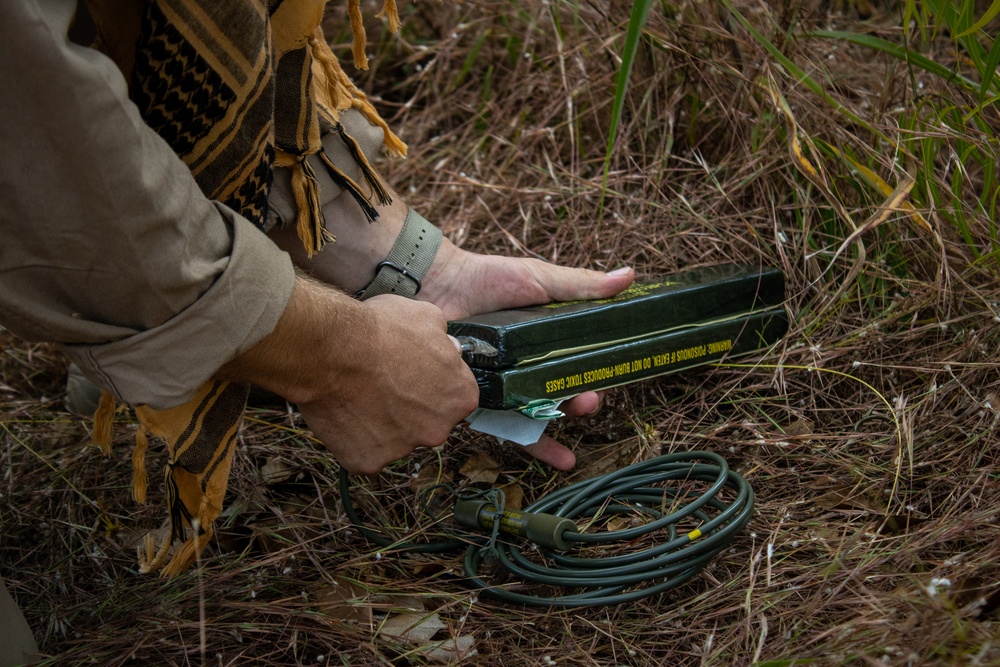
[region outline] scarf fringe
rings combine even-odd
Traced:
[[[376,14],[376,18],[386,18],[388,21],[390,32],[397,35],[401,26],[397,5],[395,0],[385,0],[382,10]]]
[[[341,123],[337,123],[335,128],[350,153],[352,158],[359,166],[366,182],[369,186],[373,194],[381,205],[387,206],[393,202],[387,189],[368,161],[356,140],[346,133]]]
[[[326,243],[335,241],[334,236],[326,228],[319,195],[319,187],[312,166],[303,155],[292,166],[292,185],[297,207],[297,219],[296,226],[298,235],[304,246],[309,258],[322,250]]]
[[[109,391],[102,391],[97,409],[94,414],[93,441],[102,451],[106,455],[110,456],[113,436],[113,421],[117,406],[117,401]]]
[[[349,0],[348,9],[352,32],[352,51],[355,67],[362,70],[368,70],[368,61],[366,53],[367,41],[366,31],[363,24],[363,20],[359,0]],[[398,34],[401,26],[396,0],[385,0],[382,9],[376,14],[376,18],[384,18],[388,21],[390,33]]]
[[[214,522],[221,512],[241,417],[249,390],[249,385],[211,381],[201,387],[187,404],[164,410],[154,410],[145,405],[136,406],[135,411],[140,423],[133,460],[136,472],[133,482],[133,492],[142,497],[145,491],[145,466],[142,461],[149,438],[154,436],[163,440],[167,445],[168,461],[163,470],[163,476],[168,514],[166,534],[158,546],[152,533],[146,535],[136,552],[141,573],[160,571],[162,576],[168,577],[181,573],[197,559],[214,534]],[[222,427],[226,427],[219,437],[206,434],[206,429]]]
[[[171,577],[181,573],[191,566],[200,556],[214,534],[214,522],[215,518],[209,510],[210,504],[207,497],[203,495],[200,501],[197,518],[193,517],[182,499],[174,474],[174,463],[168,463],[164,469],[164,481],[167,493],[168,519],[167,533],[157,549],[152,532],[145,534],[142,544],[136,548],[140,574],[145,574],[160,570],[160,577]],[[171,546],[181,541],[171,557],[170,555]],[[187,537],[187,528],[191,529],[191,536]]]
[[[310,40],[312,55],[323,67],[328,83],[326,92],[334,109],[339,110],[352,107],[362,113],[368,122],[382,129],[384,134],[384,146],[389,154],[398,157],[405,157],[408,149],[406,145],[388,126],[368,100],[367,96],[357,88],[340,66],[319,26]],[[344,90],[348,99],[344,99]]]
[[[349,193],[361,209],[366,219],[369,223],[374,222],[379,216],[377,209],[373,206],[369,199],[362,191],[359,185],[335,165],[323,151],[319,151],[318,155],[331,178],[335,183]]]
[[[362,17],[359,0],[349,0],[348,6],[348,10],[353,38],[352,51],[355,67],[362,70],[368,70],[368,61],[366,53],[367,39]]]
[[[199,535],[188,540],[179,547],[170,561],[163,569],[161,573],[161,577],[171,577],[181,573],[191,566],[200,556],[211,539],[214,534],[210,525]]]
[[[137,560],[139,564],[139,570],[140,574],[147,574],[155,571],[161,568],[168,554],[171,543],[169,539],[164,539],[158,551],[155,546],[155,540],[152,533],[147,533],[143,539],[143,544],[137,548]]]
[[[357,96],[352,100],[351,107],[361,112],[370,123],[381,128],[384,133],[384,145],[388,153],[393,156],[405,158],[409,147],[389,128],[385,120],[380,117],[375,109],[363,94],[359,90]]]
[[[144,426],[140,425],[135,437],[135,446],[133,450],[132,459],[133,472],[132,477],[132,495],[135,502],[143,505],[146,501],[146,496],[148,484],[148,477],[145,462],[145,455],[148,448],[148,434]]]

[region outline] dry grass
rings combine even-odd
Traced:
[[[88,425],[59,409],[66,362],[52,349],[0,337],[1,571],[55,665],[426,664],[432,658],[379,629],[406,607],[444,622],[435,639],[473,637],[471,664],[580,665],[1000,664],[1000,481],[997,269],[987,162],[961,161],[968,145],[996,158],[997,137],[930,124],[939,110],[964,96],[955,86],[855,44],[802,37],[808,29],[839,27],[902,41],[899,6],[879,3],[863,23],[852,6],[797,2],[737,3],[741,12],[860,123],[822,99],[780,65],[716,3],[657,4],[651,10],[628,94],[602,218],[597,215],[614,80],[629,4],[478,0],[463,3],[403,5],[406,27],[400,39],[388,38],[370,23],[372,70],[358,79],[411,147],[410,159],[387,167],[394,185],[463,248],[600,268],[632,265],[646,278],[690,266],[735,261],[781,267],[787,278],[792,327],[782,347],[760,361],[673,376],[615,391],[598,418],[557,426],[560,437],[576,448],[583,474],[610,460],[619,466],[663,452],[709,449],[720,453],[755,486],[759,506],[749,528],[702,573],[675,591],[622,607],[549,612],[497,604],[472,592],[461,576],[460,555],[383,555],[348,524],[338,495],[335,466],[310,440],[293,411],[257,407],[244,427],[220,537],[198,570],[169,581],[137,575],[130,544],[162,518],[159,505],[136,508],[128,497],[130,423],[123,414],[113,459],[88,446]],[[535,466],[517,451],[458,428],[446,448],[401,462],[356,494],[372,518],[393,529],[422,528],[412,476],[428,469],[452,475],[473,452],[486,451],[502,463],[500,482],[517,481],[531,499],[574,478]],[[901,208],[836,254],[853,228],[877,216],[884,199],[826,145],[868,166],[892,187],[923,169],[911,199],[929,227]],[[942,33],[920,48],[949,67],[961,56]],[[817,175],[810,179],[788,144],[792,127]],[[963,223],[931,191],[955,192]],[[985,121],[1000,127],[995,106],[983,110]],[[772,92],[789,102],[791,125]]]

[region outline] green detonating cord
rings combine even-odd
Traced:
[[[520,512],[505,510],[501,498],[461,498],[454,509],[456,524],[493,531],[491,539],[456,540],[421,544],[394,542],[364,526],[351,503],[347,473],[341,470],[340,485],[345,510],[356,527],[373,542],[402,551],[441,552],[467,547],[464,563],[465,575],[487,595],[506,602],[534,606],[564,608],[620,604],[666,591],[692,578],[748,524],[754,508],[754,492],[744,478],[730,470],[723,458],[707,451],[665,455],[571,485],[545,496]],[[604,521],[616,515],[645,518],[641,526],[592,533],[580,532],[577,524]],[[649,546],[618,555],[590,558],[572,553],[580,545],[604,545],[613,544]],[[504,569],[516,583],[490,583],[479,573],[484,563],[492,564],[494,572]],[[566,589],[565,595],[523,592],[526,583],[547,589]],[[500,533],[522,537],[534,544],[524,549],[511,541],[497,539]],[[708,485],[699,495],[678,485],[683,483]],[[679,534],[677,527],[680,522],[697,523],[697,527]],[[734,497],[725,503],[717,497],[727,488]],[[662,531],[666,539],[652,539]]]

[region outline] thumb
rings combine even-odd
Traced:
[[[531,272],[550,300],[560,301],[598,299],[614,296],[631,285],[635,277],[633,269],[629,267],[624,267],[608,273],[586,269],[557,266],[540,261],[529,265]]]

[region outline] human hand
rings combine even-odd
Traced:
[[[318,282],[299,278],[288,306],[274,330],[258,344],[219,370],[219,379],[252,382],[295,402],[313,434],[330,450],[344,468],[353,473],[373,474],[419,447],[441,446],[455,425],[469,415],[478,405],[479,388],[452,338],[447,335],[444,315],[437,306],[391,295],[375,297],[362,303]]]
[[[615,295],[630,285],[634,279],[634,271],[628,267],[610,273],[557,266],[538,260],[473,254],[459,249],[445,238],[433,263],[425,276],[422,289],[415,298],[439,305],[448,321],[481,313],[558,301],[605,298]],[[549,436],[543,435],[539,442],[524,448],[534,457],[560,470],[569,470],[576,464],[573,452]],[[563,403],[559,409],[569,417],[594,414],[601,408],[604,392],[585,392]]]
[[[517,258],[477,254],[462,250],[445,238],[442,242],[434,261],[424,278],[421,290],[415,298],[433,303],[443,310],[446,320],[454,320],[482,313],[559,301],[607,298],[620,292],[634,281],[634,270],[625,267],[609,273],[578,268],[564,267],[531,258]]]
[[[444,316],[436,306],[386,294],[364,302],[374,322],[367,332],[371,337],[365,344],[375,353],[362,353],[349,368],[340,368],[335,384],[338,390],[318,396],[316,400],[298,404],[299,410],[312,431],[350,473],[375,474],[388,464],[409,454],[417,447],[435,447],[444,443],[454,425],[469,415],[477,406],[479,391],[472,373],[462,360],[454,341],[447,336]]]

